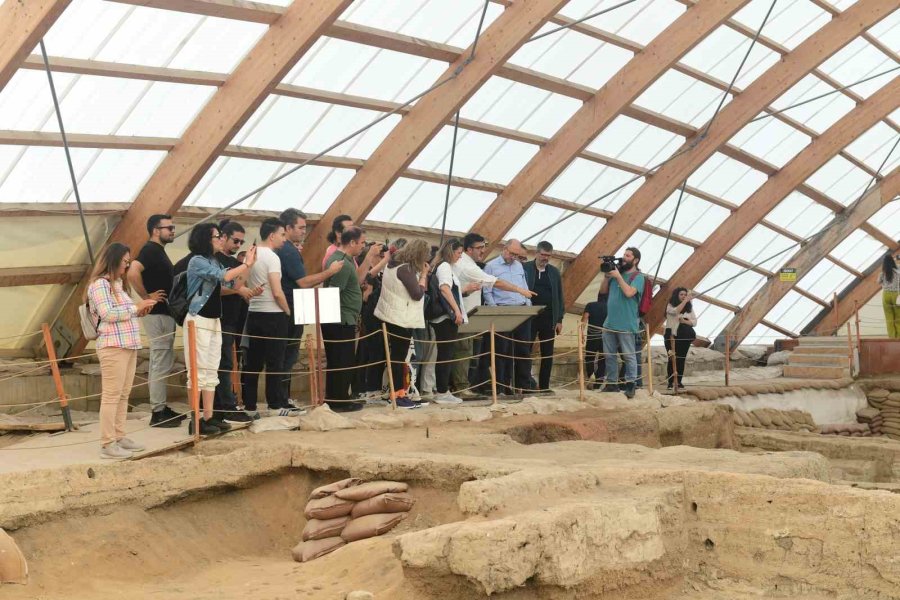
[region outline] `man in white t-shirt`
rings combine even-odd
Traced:
[[[261,224],[260,235],[262,242],[257,250],[257,259],[249,273],[248,286],[252,288],[262,287],[262,293],[251,299],[244,333],[249,337],[249,346],[242,376],[243,398],[246,412],[254,419],[259,418],[257,407],[257,395],[259,374],[264,367],[266,371],[266,400],[270,415],[287,416],[299,414],[298,410],[289,405],[283,391],[281,369],[284,356],[291,312],[281,284],[281,262],[276,252],[285,242],[286,237],[284,224],[276,218],[268,218]]]

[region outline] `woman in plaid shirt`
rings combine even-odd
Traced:
[[[126,437],[124,428],[128,406],[128,401],[135,373],[137,353],[141,347],[140,334],[137,318],[146,315],[157,302],[163,299],[162,292],[156,292],[148,298],[135,304],[129,294],[129,287],[125,274],[130,264],[130,252],[128,247],[120,243],[113,243],[105,249],[95,265],[86,295],[92,315],[98,319],[96,347],[101,369],[101,398],[100,419],[102,440],[101,457],[110,459],[127,458],[135,451],[143,450],[143,446]]]

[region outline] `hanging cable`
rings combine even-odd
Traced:
[[[48,80],[55,111],[62,140],[77,207],[83,231],[84,238],[91,263],[93,265],[95,261],[94,255],[80,196],[77,179],[75,173],[57,95],[47,53],[43,39],[41,39],[39,44]]]
[[[661,266],[663,260],[667,249],[667,245],[670,239],[684,195],[687,182],[686,178],[682,184],[672,219],[665,238],[663,247],[661,252],[660,259],[657,264],[655,273],[652,282],[654,286],[656,283]]]
[[[455,157],[455,153],[457,142],[457,137],[459,126],[460,111],[458,109],[455,115],[449,169],[447,180],[445,199],[442,221],[439,247],[443,247],[446,229],[446,225],[451,189]]]
[[[475,58],[477,45],[481,35],[487,12],[488,6],[491,0],[485,0],[476,33],[472,46],[470,55],[465,64],[472,62]]]
[[[613,6],[591,14],[574,21],[535,36],[526,41],[525,44],[533,42],[563,30],[571,28],[592,19],[637,1],[638,0],[626,0]]]
[[[815,101],[846,90],[861,84],[891,73],[900,69],[900,65],[841,87],[833,89],[817,96],[810,98],[784,108],[769,112],[752,119],[750,123],[776,116],[794,108],[802,106]]]

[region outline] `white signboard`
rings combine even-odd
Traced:
[[[298,325],[316,324],[315,301],[315,294],[319,295],[319,323],[337,323],[341,322],[339,288],[329,288],[297,289],[293,291],[294,315],[294,323]]]

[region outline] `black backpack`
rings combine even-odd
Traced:
[[[170,314],[175,320],[178,325],[182,326],[188,313],[189,305],[189,300],[187,296],[187,271],[183,271],[174,277],[172,290],[168,297],[168,306]]]
[[[425,295],[424,308],[425,319],[431,321],[446,315],[452,317],[454,313],[446,298],[442,295],[436,274],[433,270],[428,276],[428,281],[427,290]],[[454,297],[458,297],[458,287],[454,284],[452,290]]]

